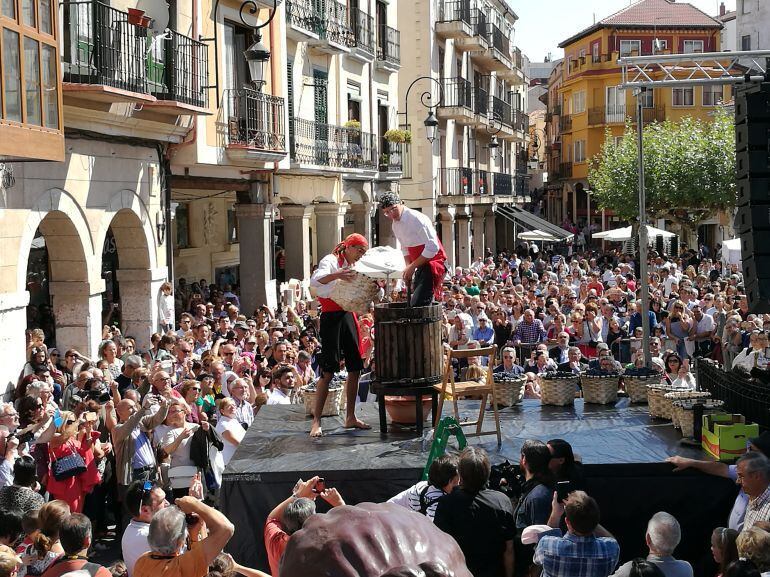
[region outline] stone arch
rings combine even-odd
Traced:
[[[154,226],[146,206],[140,197],[130,190],[124,189],[113,196],[104,211],[96,238],[95,246],[99,247],[103,246],[108,231],[111,226],[118,245],[125,249],[126,266],[121,260],[121,268],[135,268],[154,269],[158,266]],[[166,235],[170,232],[167,227]]]

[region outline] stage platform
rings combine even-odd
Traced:
[[[681,435],[668,422],[649,418],[646,405],[631,405],[623,398],[615,406],[585,405],[578,399],[573,407],[543,407],[537,400],[525,400],[521,405],[500,411],[503,443],[499,449],[494,435],[468,439],[471,444],[486,448],[494,464],[506,459],[518,464],[521,445],[527,439],[566,438],[582,461],[589,491],[600,503],[604,525],[619,538],[624,560],[643,553],[645,524],[653,513],[665,509],[681,520],[684,536],[679,555],[697,562],[708,552],[710,530],[724,524],[737,489],[729,480],[688,472],[673,473],[670,465],[663,463],[666,457],[676,455],[706,459],[702,450],[680,444]],[[358,414],[373,427],[368,431],[344,429],[341,417],[323,418],[324,438],[309,439],[310,419],[305,417],[303,406],[263,406],[225,472],[222,493],[222,509],[238,527],[229,548],[239,562],[251,567],[267,568],[261,530],[271,509],[289,495],[297,479],[319,475],[325,478],[327,486],[337,487],[348,504],[383,501],[418,481],[427,460],[431,429],[420,439],[414,431],[393,426],[387,436],[380,435],[376,404],[362,404]],[[461,402],[461,413],[471,416],[478,411],[478,402]],[[485,417],[485,430],[493,430],[494,416],[490,410]]]

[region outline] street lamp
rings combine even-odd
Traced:
[[[426,128],[426,138],[432,145],[437,138],[438,128],[439,123],[433,109],[429,109],[429,113],[424,121],[424,125]]]
[[[412,81],[406,92],[405,99],[404,116],[405,126],[409,126],[408,108],[409,104],[409,95],[414,85],[420,81],[425,80],[431,81],[437,85],[439,93],[438,98],[435,103],[432,101],[433,97],[431,91],[425,91],[421,94],[420,99],[422,105],[428,108],[428,115],[423,123],[426,129],[426,139],[433,145],[438,135],[438,119],[435,114],[435,108],[441,105],[443,98],[443,87],[438,79],[428,76],[421,76]]]
[[[255,42],[243,53],[248,65],[251,78],[256,89],[260,91],[265,83],[264,76],[265,65],[269,60],[271,55],[270,51],[266,48],[262,42],[262,37],[258,30],[255,34]]]
[[[502,118],[500,114],[493,111],[488,118],[490,124],[485,127],[486,132],[491,136],[490,143],[485,147],[489,150],[490,159],[495,160],[497,159],[497,155],[500,145],[497,135],[502,130]]]
[[[490,157],[495,160],[497,159],[497,155],[500,144],[496,135],[493,135],[488,146]]]

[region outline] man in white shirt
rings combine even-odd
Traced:
[[[433,299],[440,300],[443,280],[447,270],[445,266],[446,256],[431,219],[424,213],[405,207],[396,193],[388,192],[380,196],[379,205],[384,215],[392,221],[392,231],[400,244],[408,266],[403,273],[403,280],[414,284],[410,306],[429,306]]]
[[[691,309],[696,322],[696,326],[692,337],[695,342],[695,356],[700,357],[709,357],[713,348],[713,338],[716,328],[716,324],[712,315],[704,314],[700,305],[696,303]]]
[[[273,372],[273,381],[276,385],[271,394],[267,402],[268,405],[285,404],[290,404],[290,396],[295,384],[295,369],[290,366],[281,366]]]
[[[129,486],[124,501],[125,506],[132,515],[131,521],[124,531],[121,543],[123,559],[126,565],[129,577],[133,574],[135,562],[143,555],[151,550],[148,541],[150,523],[154,514],[169,505],[164,490],[150,481],[136,481]]]

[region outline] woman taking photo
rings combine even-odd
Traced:
[[[202,407],[201,394],[201,384],[196,380],[187,379],[183,383],[179,390],[188,408],[186,419],[188,423],[200,424],[201,420]]]
[[[216,430],[220,435],[224,443],[224,447],[222,451],[222,455],[225,467],[229,463],[235,451],[245,436],[245,430],[236,417],[236,402],[231,398],[224,398],[217,401],[218,410],[220,415],[216,426]]]
[[[200,425],[186,421],[189,410],[187,403],[179,399],[175,399],[170,403],[167,416],[164,422],[165,427],[160,427],[154,431],[155,440],[164,455],[169,457],[170,463],[168,470],[168,478],[174,499],[187,495],[192,481],[198,472],[190,453],[192,435]]]

